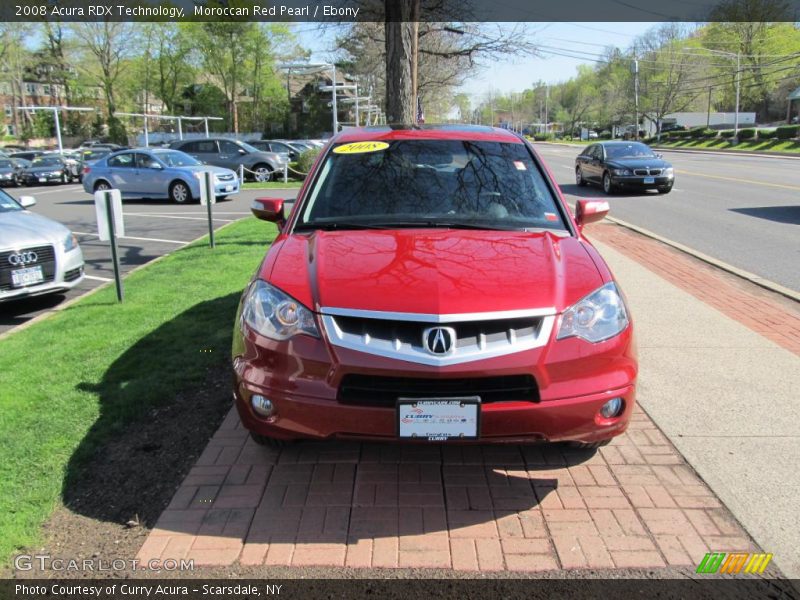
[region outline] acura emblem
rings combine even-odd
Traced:
[[[423,330],[423,344],[426,350],[432,354],[437,355],[446,355],[451,353],[455,348],[456,333],[454,329],[450,327],[434,327]]]
[[[12,254],[8,255],[8,262],[13,266],[23,266],[27,264],[36,263],[38,260],[38,256],[36,252],[32,251],[25,251]]]

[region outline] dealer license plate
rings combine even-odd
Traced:
[[[644,184],[653,184],[655,181],[656,180],[652,177],[648,177],[643,179]]]
[[[232,185],[226,185],[225,187],[225,191],[228,192],[233,190],[234,188],[234,186]]]
[[[47,182],[47,178],[43,177],[39,177],[38,179],[40,183],[45,183]]]
[[[479,436],[480,404],[480,397],[425,398],[399,398],[397,406],[398,436],[404,438],[426,439],[430,441],[445,441],[451,439],[475,439]]]
[[[41,265],[38,266],[30,267],[11,271],[12,283],[13,287],[22,287],[31,285],[42,282],[44,278]]]

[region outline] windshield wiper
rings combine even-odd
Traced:
[[[488,230],[505,231],[522,229],[522,227],[516,226],[507,226],[491,225],[482,223],[453,221],[422,220],[418,221],[409,221],[387,222],[383,224],[391,228],[444,228],[455,229],[478,230]]]
[[[334,222],[325,222],[319,223],[311,222],[298,224],[295,228],[295,231],[300,231],[323,230],[327,231],[344,230],[358,230],[381,229],[389,229],[393,228],[383,224],[338,221]]]

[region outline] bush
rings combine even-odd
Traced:
[[[777,139],[783,140],[795,138],[800,137],[800,125],[784,125],[786,126],[781,126],[776,129],[774,134]]]
[[[745,128],[739,130],[739,139],[743,140],[747,139],[751,139],[755,138],[756,134],[756,128]]]
[[[734,137],[734,130],[721,130],[719,133],[720,137],[727,139],[730,139]]]
[[[674,131],[668,132],[669,139],[682,139],[690,137],[693,131],[687,130],[683,131]]]
[[[309,173],[313,164],[320,152],[320,148],[315,148],[306,151],[300,154],[296,162],[296,170],[305,174]]]
[[[690,138],[709,138],[716,137],[717,133],[716,130],[710,129],[703,127],[697,127],[691,129],[688,133]]]
[[[540,134],[535,134],[533,137],[534,141],[547,141],[552,140],[554,136],[551,134],[544,133]]]

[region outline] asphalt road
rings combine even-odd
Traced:
[[[67,299],[75,297],[114,278],[109,242],[99,242],[93,198],[79,185],[61,185],[24,188],[5,188],[16,199],[23,195],[33,195],[37,201],[33,211],[56,220],[69,227],[78,237],[84,255],[86,276],[81,284],[64,295],[49,295],[0,303],[0,334],[41,314],[55,309]],[[123,208],[126,236],[118,241],[122,271],[127,272],[136,267],[179,248],[208,232],[206,209],[198,204],[178,205],[165,201],[124,200]],[[271,190],[244,190],[227,200],[215,204],[213,208],[215,229],[250,214],[249,205],[253,198],[267,196],[294,198],[298,189]]]
[[[732,265],[796,291],[800,291],[800,160],[774,158],[682,153],[663,151],[665,159],[673,163],[676,173],[675,187],[669,195],[660,195],[653,191],[643,194],[622,194],[610,196],[611,216],[641,227]],[[574,176],[574,159],[581,151],[580,147],[536,143],[536,149],[549,166],[569,202],[573,203],[576,198],[606,197],[599,187],[577,188]]]

